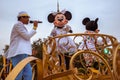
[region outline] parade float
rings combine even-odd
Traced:
[[[54,37],[48,37],[48,39],[45,39],[42,44],[42,58],[39,58],[32,56],[29,57],[20,62],[16,67],[12,69],[12,67],[11,62],[7,63],[5,58],[3,58],[4,64],[2,69],[0,72],[0,76],[1,80],[10,80],[8,79],[14,80],[15,78],[24,67],[26,64],[30,62],[32,64],[33,76],[33,80],[62,80],[60,79],[67,80],[120,80],[120,68],[119,70],[120,63],[119,65],[120,59],[119,60],[120,54],[120,44],[116,38],[110,35],[102,34],[89,34],[77,33],[75,34],[70,34],[62,35]],[[73,55],[67,56],[70,57],[70,66],[69,70],[66,70],[64,54],[57,51],[56,48],[56,39],[59,39],[57,40],[59,44],[59,41],[64,37],[69,37],[67,36],[71,37],[78,47],[79,44],[81,44],[81,40],[83,39],[83,36],[89,36],[95,39],[94,44],[97,51],[96,52],[89,49],[83,50],[77,50]],[[93,56],[94,56],[96,64],[94,66],[86,67],[86,64],[83,55],[85,54],[89,54]],[[67,46],[68,42],[63,46]],[[95,37],[93,36],[97,36],[97,40]],[[99,43],[99,41],[102,41],[102,43]],[[3,77],[4,75],[4,79],[2,79]],[[60,58],[61,56],[61,60]]]

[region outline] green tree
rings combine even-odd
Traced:
[[[3,58],[1,54],[0,57],[0,70],[3,66]],[[9,46],[10,45],[5,45],[5,48],[3,50],[3,54],[8,50]]]
[[[10,45],[5,45],[5,48],[3,50],[4,53],[8,50],[9,46]]]
[[[37,41],[33,41],[32,48],[32,53],[33,53],[35,57],[42,59],[42,43],[43,45],[42,39],[38,39]]]

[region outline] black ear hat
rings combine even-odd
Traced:
[[[86,30],[95,31],[97,28],[98,30],[98,23],[97,25],[98,18],[96,18],[94,22],[93,20],[88,22],[87,22],[86,26]]]

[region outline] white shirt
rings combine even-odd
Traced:
[[[18,21],[13,27],[11,34],[10,41],[10,45],[8,50],[5,55],[7,58],[10,58],[20,54],[26,54],[31,55],[32,53],[32,49],[30,41],[30,39],[36,32],[36,30],[32,29],[29,33],[26,28],[22,22]]]

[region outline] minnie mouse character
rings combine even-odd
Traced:
[[[48,22],[53,23],[54,24],[54,28],[51,33],[50,36],[54,37],[55,36],[62,35],[74,32],[72,31],[70,26],[68,25],[67,24],[70,19],[71,21],[72,16],[71,12],[63,10],[64,11],[59,12],[59,11],[54,13],[50,13],[48,16]],[[61,40],[56,39],[57,47],[57,51],[66,55],[69,55],[74,53],[77,49],[77,48],[73,40],[69,37],[64,37],[60,39]],[[70,62],[66,62],[68,63]],[[66,64],[68,65],[70,64]]]
[[[72,33],[71,27],[69,25],[65,25],[67,24],[70,19],[71,21],[72,15],[69,11],[62,10],[64,11],[52,13],[51,12],[48,16],[48,20],[51,24],[52,22],[56,28],[63,29],[64,32],[65,30],[68,34],[68,32]],[[59,35],[59,33],[57,34],[54,36]],[[62,33],[62,34],[66,34],[64,33]],[[60,33],[60,34],[61,34],[61,33]]]

